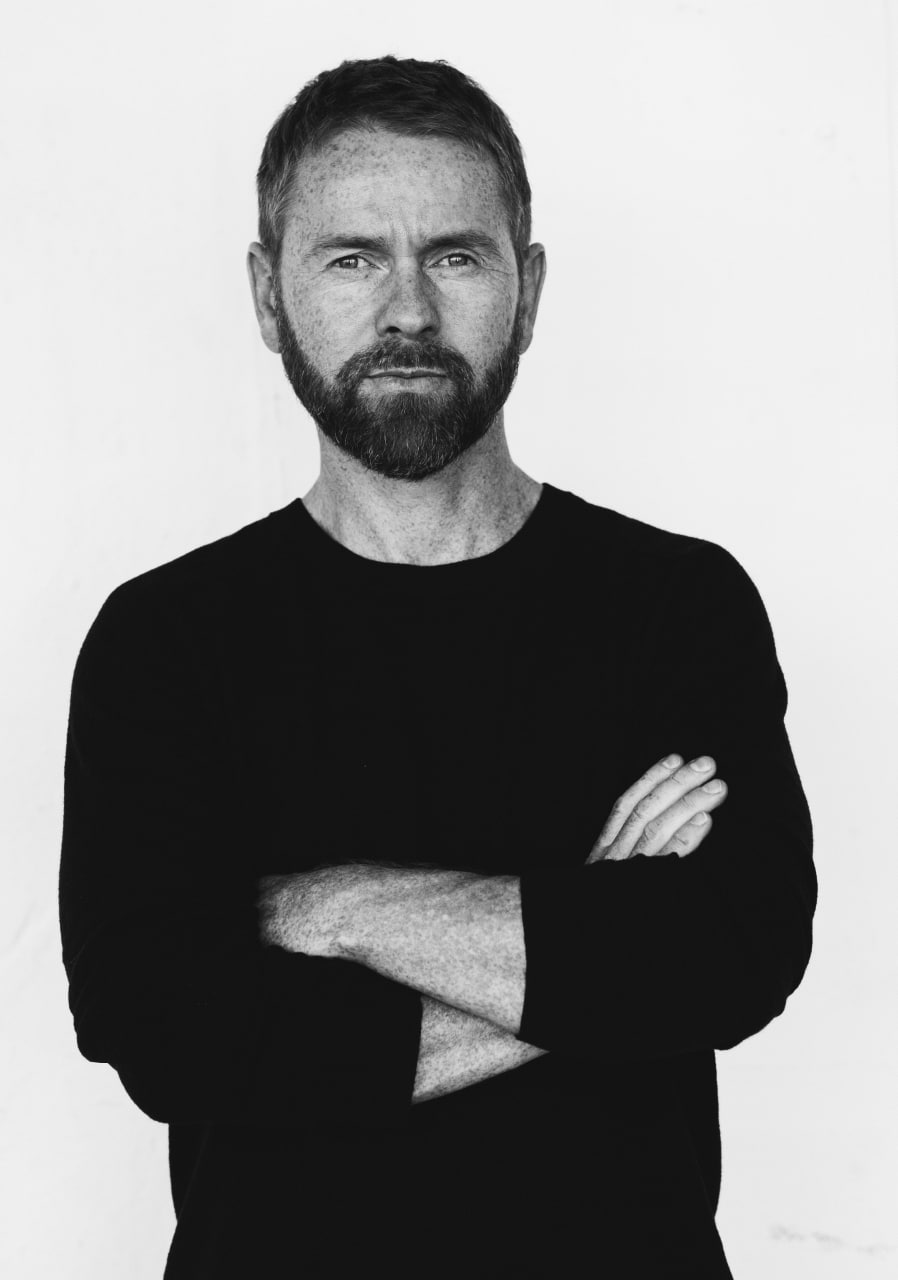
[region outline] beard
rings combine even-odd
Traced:
[[[372,471],[391,479],[422,480],[444,469],[483,437],[494,422],[512,389],[518,370],[523,311],[519,300],[509,341],[478,382],[470,364],[459,353],[434,341],[422,344],[395,339],[377,343],[349,358],[328,383],[301,348],[279,300],[275,315],[283,365],[294,392],[324,435],[343,451]],[[400,389],[368,395],[361,390],[366,376],[381,369],[435,369],[446,375],[432,391]]]

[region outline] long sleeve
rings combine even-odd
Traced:
[[[228,741],[219,674],[180,613],[163,595],[123,585],[108,598],[81,647],[73,676],[65,765],[64,812],[59,891],[63,956],[78,1044],[85,1058],[113,1064],[132,1099],[152,1118],[170,1123],[291,1126],[332,1120],[376,1126],[393,1122],[411,1103],[422,1010],[419,995],[348,961],[305,956],[260,946],[254,894],[258,867],[246,845],[253,839],[253,820]]]
[[[694,854],[525,871],[520,880],[526,951],[525,997],[519,1038],[537,1046],[611,1062],[662,1057],[710,1048],[727,1049],[759,1031],[780,1013],[801,980],[809,960],[817,889],[810,815],[784,725],[787,693],[766,611],[755,586],[735,558],[716,544],[694,540],[646,590],[651,596],[641,642],[636,645],[626,725],[603,725],[610,751],[623,759],[628,783],[667,752],[713,755],[730,791],[708,838]]]

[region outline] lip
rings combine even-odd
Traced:
[[[447,376],[441,371],[414,370],[403,369],[399,370],[393,370],[379,371],[368,376],[374,378],[388,377],[406,379],[428,377],[443,377]]]

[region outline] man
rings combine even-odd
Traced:
[[[530,242],[530,193],[519,144],[505,116],[477,85],[446,64],[388,58],[346,63],[309,83],[271,129],[259,169],[260,237],[247,258],[259,329],[319,429],[321,474],[303,500],[118,587],[104,604],[77,659],[70,712],[60,893],[64,958],[80,1051],[114,1066],[135,1103],[168,1127],[176,1227],[166,1277],[712,1277],[731,1275],[714,1222],[721,1178],[714,1050],[735,1046],[780,1014],[808,964],[816,889],[808,809],[783,724],[787,694],[764,607],[748,576],[725,549],[628,518],[529,477],[509,458],[502,409],[533,333],[545,272],[544,248]]]

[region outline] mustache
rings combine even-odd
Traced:
[[[345,385],[352,385],[367,376],[390,369],[413,371],[421,369],[437,370],[464,384],[473,384],[474,378],[471,366],[461,355],[439,344],[422,344],[418,345],[385,343],[376,345],[356,354],[346,361],[339,373],[339,381]]]

